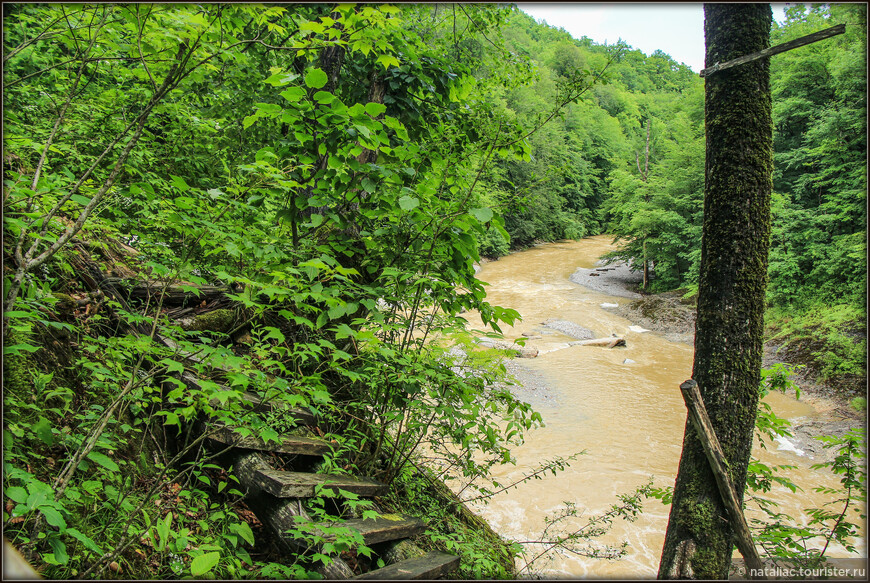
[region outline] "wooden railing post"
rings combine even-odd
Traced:
[[[697,433],[715,478],[722,499],[732,523],[738,549],[746,561],[747,575],[754,579],[767,579],[763,574],[763,564],[755,546],[727,467],[727,462],[705,407],[696,381],[689,379],[679,386],[689,411],[689,417]]]

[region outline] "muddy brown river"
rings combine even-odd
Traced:
[[[519,479],[543,460],[586,451],[563,472],[527,482],[494,497],[488,504],[474,507],[503,537],[518,541],[539,540],[547,519],[567,501],[577,504],[584,517],[602,513],[617,501],[617,495],[630,492],[653,478],[655,487],[674,485],[687,413],[678,386],[691,376],[693,349],[689,344],[671,342],[653,332],[634,332],[628,329],[634,324],[600,305],[621,304],[629,300],[592,291],[568,280],[577,267],[593,268],[601,255],[611,249],[610,237],[600,236],[578,241],[543,245],[484,265],[477,277],[486,283],[490,303],[519,310],[524,321],[503,330],[508,340],[526,333],[542,336],[527,343],[541,350],[537,358],[512,361],[539,381],[519,393],[541,413],[546,426],[529,433],[525,443],[514,451],[519,463],[496,471],[501,483]],[[670,509],[654,499],[645,502],[642,515],[633,523],[617,522],[612,530],[599,541],[612,544],[629,541],[628,553],[622,560],[612,561],[567,555],[536,563],[532,571],[545,577],[655,578]],[[810,489],[820,485],[834,487],[839,483],[829,471],[809,468],[820,460],[796,453],[788,443],[769,445],[768,449],[754,452],[765,463],[797,465],[790,477],[806,490],[795,495],[782,487],[771,493],[783,512],[808,520],[801,509],[818,506],[829,500]],[[596,337],[619,335],[626,338],[626,348],[612,348],[566,345],[575,339],[541,325],[547,319],[566,320],[592,330]],[[771,394],[767,399],[778,415],[792,419],[819,414],[811,405],[780,394]],[[834,548],[829,556],[848,556],[843,548]],[[863,542],[858,543],[862,556],[867,556]],[[571,523],[575,528],[585,521],[581,518]]]

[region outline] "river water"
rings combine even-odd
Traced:
[[[488,504],[474,507],[503,537],[518,541],[539,540],[547,519],[568,501],[575,504],[583,515],[569,524],[577,528],[588,517],[605,512],[621,494],[629,493],[652,478],[656,487],[672,486],[676,475],[687,412],[678,385],[692,375],[693,346],[670,341],[652,332],[633,332],[628,329],[633,323],[600,306],[604,303],[619,304],[629,300],[592,291],[568,280],[577,267],[593,268],[601,255],[611,249],[610,237],[600,236],[577,241],[547,244],[485,264],[476,277],[486,283],[489,303],[518,310],[524,321],[503,329],[506,339],[520,338],[523,332],[542,336],[526,344],[540,349],[538,358],[513,361],[538,382],[519,393],[541,413],[546,426],[529,433],[524,444],[515,450],[517,465],[497,469],[496,476],[502,484],[521,479],[543,460],[585,451],[570,467],[554,476],[529,481],[492,498]],[[634,523],[616,522],[612,531],[598,541],[611,544],[629,543],[628,554],[618,562],[567,555],[536,563],[533,571],[546,577],[655,578],[670,509],[654,499],[645,502],[643,512]],[[819,506],[828,500],[810,489],[820,485],[835,487],[838,483],[829,471],[809,468],[815,461],[773,443],[764,451],[756,447],[754,454],[766,463],[797,465],[790,477],[806,489],[796,495],[781,487],[769,495],[780,503],[780,510],[793,516],[802,514],[802,508]],[[573,338],[541,325],[546,319],[567,320],[594,331],[596,338],[615,334],[626,337],[626,348],[567,346]],[[818,414],[812,406],[777,393],[766,398],[778,415],[788,418],[809,417]],[[831,556],[848,556],[843,549],[835,549]]]

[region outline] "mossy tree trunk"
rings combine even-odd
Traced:
[[[759,395],[763,317],[770,232],[770,200],[772,185],[772,132],[769,58],[714,74],[706,79],[705,108],[706,132],[706,175],[701,267],[697,313],[693,378],[697,381],[714,428],[724,450],[739,499],[743,498]],[[668,527],[659,572],[659,578],[726,579],[733,549],[733,533],[712,473],[695,430],[687,423]],[[705,4],[706,67],[767,48],[772,17],[769,4]]]

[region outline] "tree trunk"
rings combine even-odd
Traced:
[[[739,501],[743,499],[759,394],[764,303],[770,230],[770,198],[772,186],[772,124],[768,58],[712,75],[706,79],[705,114],[707,143],[704,217],[693,377],[697,382],[728,463]],[[665,578],[726,579],[734,545],[733,531],[714,478],[695,430],[688,421],[658,577]],[[706,66],[767,48],[772,15],[768,4],[705,4]]]
[[[641,180],[645,183],[648,181],[650,133],[650,118],[647,118],[646,125],[645,159],[643,171],[641,169],[639,160],[639,156],[636,152],[636,161],[639,172],[641,176]],[[646,239],[644,235],[643,248],[643,276],[642,289],[646,292],[648,288],[649,278],[649,263],[647,258]],[[649,203],[649,190],[647,189],[644,196],[645,202]]]

